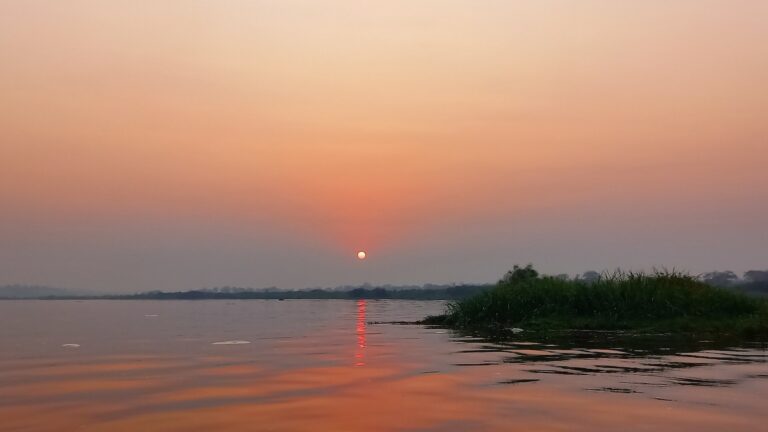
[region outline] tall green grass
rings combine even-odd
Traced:
[[[748,331],[768,334],[768,302],[704,284],[692,276],[676,272],[663,271],[651,274],[624,272],[605,274],[596,281],[566,280],[529,273],[519,277],[506,277],[494,288],[464,300],[448,304],[446,316],[433,318],[433,322],[439,322],[456,327],[519,327],[533,329],[645,329],[713,332]]]

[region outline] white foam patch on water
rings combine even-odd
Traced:
[[[66,343],[68,344],[62,344],[61,346],[64,348],[78,348],[81,346],[78,344]]]
[[[211,343],[214,345],[235,345],[250,344],[250,341],[238,340],[232,340],[228,341],[224,341]]]

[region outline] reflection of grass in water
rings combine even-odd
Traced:
[[[528,370],[539,373],[551,373],[571,375],[649,373],[672,369],[684,369],[723,363],[734,364],[764,363],[768,358],[765,352],[767,345],[763,342],[750,342],[737,335],[727,335],[709,340],[701,340],[689,334],[660,334],[620,331],[539,331],[525,332],[524,336],[496,331],[478,331],[460,328],[454,342],[473,344],[482,344],[482,350],[462,350],[457,353],[496,352],[503,355],[502,362],[519,364],[558,365],[556,370]],[[571,365],[564,363],[572,360],[587,361],[587,365]],[[526,355],[532,348],[546,354]],[[611,364],[605,361],[610,359],[628,363]],[[475,337],[459,336],[471,332]]]
[[[713,379],[691,378],[672,378],[673,382],[678,385],[691,386],[720,387],[733,385],[737,383],[737,380],[725,379]]]
[[[602,392],[619,393],[628,394],[637,393],[641,393],[641,392],[628,388],[606,387],[602,387],[598,388],[591,388],[586,390]]]
[[[481,328],[494,329],[521,327],[527,330],[624,330],[679,333],[714,334],[735,334],[764,338],[768,336],[768,301],[707,285],[691,276],[675,272],[658,272],[651,274],[617,272],[594,281],[568,280],[545,276],[540,277],[529,267],[516,276],[511,273],[494,288],[467,299],[449,304],[445,315],[427,318],[423,323],[444,325],[461,329]]]
[[[500,381],[499,384],[518,384],[527,383],[538,382],[541,380],[539,379],[510,379],[508,380]]]
[[[455,354],[499,353],[498,359],[471,363],[454,363],[455,366],[489,366],[501,364],[516,364],[515,369],[541,378],[515,378],[497,383],[502,384],[516,384],[535,379],[545,381],[558,380],[564,377],[570,380],[584,377],[593,385],[591,377],[601,376],[618,385],[585,388],[585,390],[616,393],[654,393],[656,388],[679,386],[725,387],[735,385],[746,379],[768,378],[768,375],[754,374],[717,379],[691,376],[686,370],[701,368],[709,370],[729,365],[764,364],[768,356],[765,343],[750,341],[733,334],[703,340],[689,333],[654,333],[631,331],[570,331],[544,330],[519,333],[492,331],[478,331],[474,329],[460,329],[454,333],[453,342],[469,344],[473,349],[459,350]],[[668,398],[652,397],[659,400],[672,401]]]

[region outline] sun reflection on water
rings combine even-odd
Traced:
[[[357,337],[357,348],[355,354],[355,366],[364,366],[364,351],[366,347],[366,300],[357,300],[357,307],[356,331]]]

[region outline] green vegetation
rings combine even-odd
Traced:
[[[672,332],[705,334],[736,333],[763,337],[768,336],[768,300],[746,296],[738,292],[708,285],[691,276],[676,272],[658,272],[651,274],[619,272],[601,275],[597,280],[571,279],[560,277],[541,276],[530,265],[526,267],[516,266],[492,289],[463,300],[450,303],[445,315],[427,318],[424,322],[428,324],[440,324],[463,329],[501,329],[517,327],[527,330],[627,330],[658,332]]]

